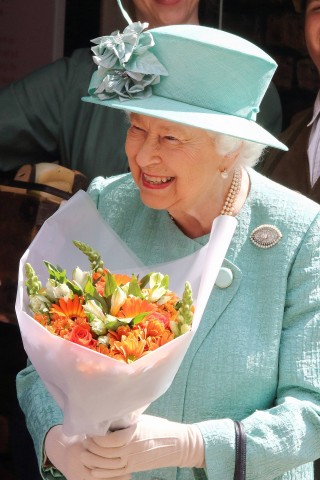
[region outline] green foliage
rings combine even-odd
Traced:
[[[87,256],[91,264],[91,269],[95,272],[102,270],[104,265],[102,258],[101,260],[101,255],[90,246],[89,245],[79,241],[75,240],[73,242],[76,247],[83,253]]]
[[[32,295],[37,295],[42,287],[42,285],[35,272],[31,265],[28,263],[25,264],[26,279],[25,284],[27,288],[27,292],[29,296]]]
[[[143,293],[142,295],[141,289],[139,284],[138,279],[136,276],[132,275],[132,278],[129,284],[128,293],[128,295],[131,295],[135,297],[143,298]]]
[[[66,274],[66,270],[63,269],[59,266],[55,266],[49,262],[48,261],[44,261],[45,266],[46,266],[49,273],[50,279],[54,279],[56,281],[61,284],[66,283],[67,278]]]
[[[108,271],[105,277],[105,281],[104,296],[107,297],[111,296],[117,288],[117,284],[114,275],[109,272]]]

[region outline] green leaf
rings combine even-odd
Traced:
[[[143,297],[140,286],[139,285],[137,277],[133,275],[131,281],[130,280],[128,291],[128,295],[131,295],[135,297],[143,298]]]
[[[114,275],[109,272],[108,272],[105,278],[105,282],[104,295],[106,297],[108,297],[113,294],[117,287],[117,284]]]
[[[111,296],[109,301],[108,303],[108,298],[105,298],[100,295],[92,283],[91,279],[89,279],[84,289],[85,296],[86,300],[95,300],[100,304],[102,309],[105,314],[109,313],[110,309],[111,301]]]
[[[169,286],[169,275],[165,275],[162,280],[161,282],[161,286],[165,288],[167,290]]]
[[[142,278],[139,283],[140,283],[140,287],[141,289],[145,288],[145,286],[149,283],[151,275],[152,275],[152,271],[151,273],[149,273]]]
[[[105,298],[100,295],[99,294],[95,289],[93,294],[87,293],[86,296],[86,301],[89,300],[94,300],[99,303],[104,314],[108,314],[110,310],[110,308]]]
[[[138,324],[139,323],[144,320],[144,318],[151,312],[145,312],[141,313],[133,318],[132,323],[134,325]]]
[[[66,270],[63,270],[59,265],[55,266],[49,262],[48,261],[44,261],[45,266],[46,266],[50,276],[50,278],[55,280],[59,283],[66,283]]]
[[[68,278],[65,283],[70,289],[73,293],[79,296],[82,296],[83,294],[83,290],[78,286],[73,283],[72,283]]]
[[[93,284],[92,283],[91,279],[90,278],[86,285],[84,289],[84,292],[92,296],[94,296],[94,295],[96,291],[96,290]]]
[[[114,321],[111,321],[106,323],[105,325],[107,329],[107,331],[110,330],[114,331],[120,326],[124,324],[118,320]]]

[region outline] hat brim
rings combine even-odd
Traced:
[[[121,101],[117,99],[103,100],[90,96],[82,97],[83,101],[140,114],[154,117],[215,132],[224,134],[287,151],[288,148],[262,127],[255,122],[244,118],[213,111],[199,107],[195,107],[191,105],[166,98],[153,95],[151,97],[140,99],[132,99]]]

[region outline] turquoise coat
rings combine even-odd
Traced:
[[[285,479],[289,480],[313,480],[312,461],[320,456],[320,290],[319,282],[320,262],[320,207],[308,199],[277,184],[249,169],[251,188],[246,202],[238,216],[238,225],[223,265],[223,274],[218,277],[200,326],[172,385],[162,397],[149,407],[148,413],[165,417],[174,421],[199,424],[205,443],[206,470],[166,469],[133,475],[137,479],[189,479],[232,480],[235,456],[233,419],[242,420],[247,434],[247,480]],[[151,210],[141,203],[138,191],[129,174],[107,180],[100,177],[94,180],[89,191],[100,213],[127,244],[147,264],[172,260],[191,253],[207,243],[207,236],[196,239],[187,238],[169,218],[167,212]],[[17,377],[18,396],[37,450],[40,464],[45,433],[51,426],[62,421],[62,416],[31,365]],[[274,225],[282,232],[282,238],[278,244],[268,249],[259,248],[250,241],[250,233],[257,227],[264,224]],[[46,478],[51,478],[55,472],[47,471]]]

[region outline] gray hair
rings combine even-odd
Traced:
[[[258,162],[266,145],[261,144],[247,140],[240,139],[240,138],[227,135],[210,131],[207,130],[208,135],[213,139],[218,153],[221,155],[225,155],[230,154],[237,150],[241,146],[238,159],[238,164],[244,166],[250,167],[254,167]]]

